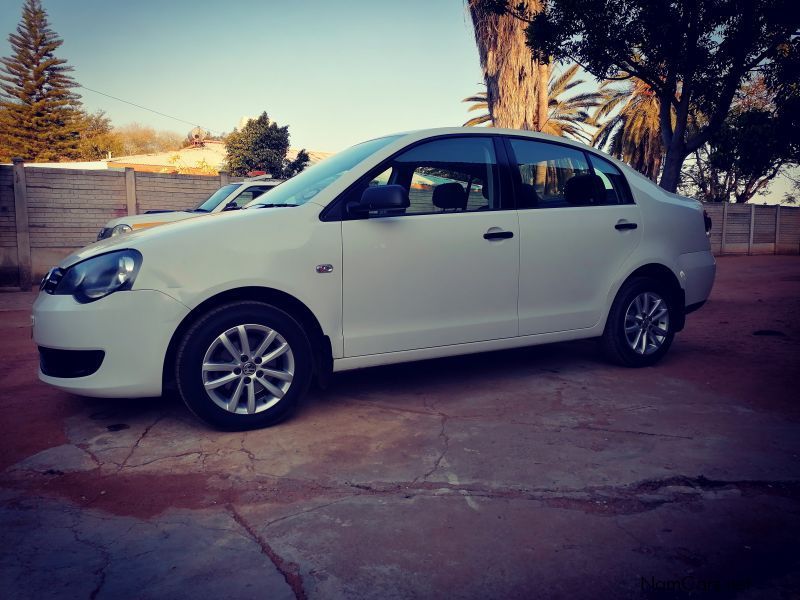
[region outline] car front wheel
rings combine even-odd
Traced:
[[[641,277],[630,280],[623,285],[611,307],[602,340],[604,351],[607,357],[618,364],[630,367],[642,367],[654,364],[666,354],[674,338],[673,324],[678,307],[674,306],[670,290],[656,279]]]
[[[261,302],[243,301],[221,306],[204,315],[187,331],[178,350],[176,364],[176,378],[180,395],[190,410],[207,423],[222,429],[244,430],[268,426],[285,418],[307,391],[313,372],[312,355],[308,339],[301,326],[291,316],[277,308]]]

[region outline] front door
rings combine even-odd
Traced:
[[[342,224],[343,254],[343,328],[345,356],[350,357],[513,337],[518,334],[517,306],[519,263],[519,234],[517,213],[507,204],[497,165],[493,137],[485,136],[443,138],[418,144],[391,159],[365,178],[353,193],[359,195],[367,185],[400,184],[409,191],[410,207],[397,214],[345,219]]]

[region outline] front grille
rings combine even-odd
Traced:
[[[49,271],[42,280],[40,284],[40,290],[42,290],[49,294],[54,294],[55,290],[65,273],[65,270],[57,267],[55,267]]]
[[[53,377],[66,378],[71,378],[87,376],[96,372],[100,367],[104,358],[104,352],[100,350],[63,350],[47,348],[39,346],[40,368],[43,374]]]

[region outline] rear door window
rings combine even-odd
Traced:
[[[593,156],[591,169],[584,152],[564,145],[533,140],[511,138],[509,142],[514,158],[513,163],[519,176],[516,198],[518,209],[560,208],[586,206],[615,205],[621,202],[621,173],[607,161],[598,158],[596,165]]]
[[[606,192],[605,204],[623,204],[632,202],[629,188],[620,170],[608,160],[594,154],[590,154],[590,160],[592,164],[594,174],[600,177]]]

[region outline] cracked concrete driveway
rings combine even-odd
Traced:
[[[603,363],[595,342],[585,341],[337,374],[328,390],[314,393],[291,420],[275,428],[247,433],[219,433],[197,423],[177,400],[90,400],[55,391],[35,381],[36,354],[27,327],[33,294],[0,294],[0,377],[3,415],[0,421],[0,592],[4,598],[479,598],[800,597],[800,395],[797,391],[800,341],[800,259],[796,257],[720,258],[718,281],[708,306],[692,316],[667,357],[658,367],[630,371]]]

